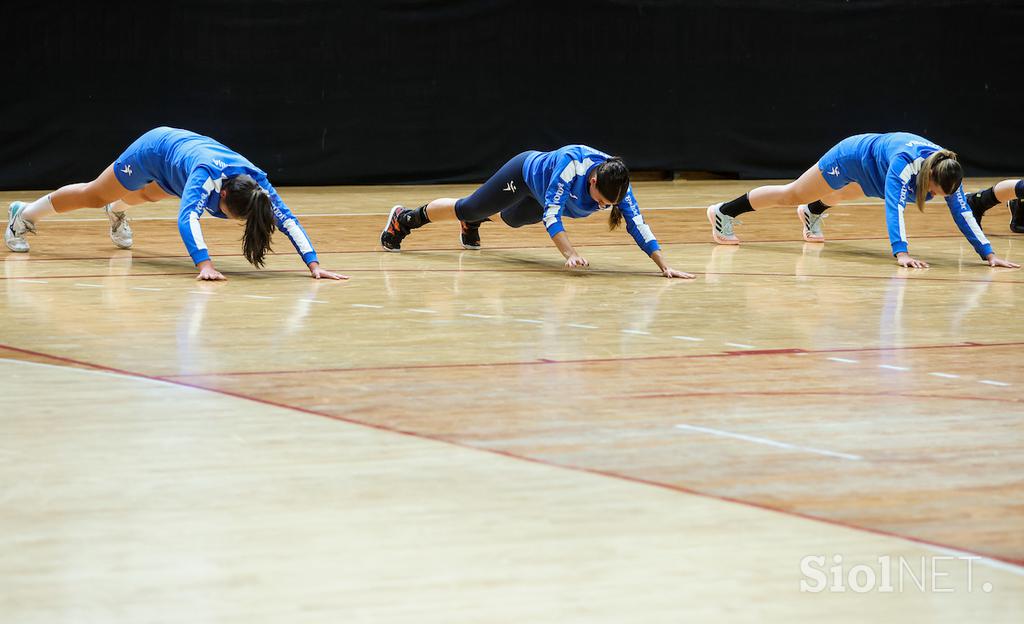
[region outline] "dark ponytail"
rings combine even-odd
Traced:
[[[610,200],[613,205],[610,212],[609,221],[609,228],[613,230],[620,225],[623,217],[619,204],[624,198],[629,188],[630,180],[629,171],[620,157],[612,157],[597,166],[595,173],[597,189],[602,196]]]
[[[221,188],[226,191],[225,200],[232,214],[246,221],[243,239],[243,254],[247,261],[259,269],[263,266],[266,253],[271,250],[271,237],[276,228],[269,194],[249,175],[243,174],[226,179]]]
[[[923,162],[917,176],[916,197],[916,203],[919,210],[923,212],[925,201],[933,180],[940,186],[946,195],[952,194],[960,187],[963,177],[963,171],[955,153],[949,150],[942,149],[935,152],[926,158]]]

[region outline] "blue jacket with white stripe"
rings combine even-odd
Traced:
[[[563,216],[574,218],[586,217],[602,209],[590,196],[587,179],[591,169],[610,158],[607,154],[584,145],[568,145],[554,151],[531,153],[523,163],[523,176],[533,197],[544,207],[544,224],[551,238],[565,230],[562,221]],[[619,206],[628,232],[640,248],[649,255],[661,248],[650,228],[644,221],[630,185]]]
[[[843,161],[868,196],[885,199],[887,227],[893,254],[907,252],[908,246],[904,220],[904,211],[908,203],[916,201],[917,176],[923,162],[930,155],[942,148],[922,137],[907,132],[859,135],[853,144],[854,148]],[[952,194],[944,197],[956,226],[983,259],[993,252],[992,247],[975,218],[968,204],[961,184]],[[931,199],[930,192],[926,199]]]
[[[265,173],[244,157],[213,139],[190,131],[172,128],[161,128],[158,137],[140,155],[148,172],[154,176],[154,180],[164,191],[181,198],[178,226],[181,237],[194,264],[209,260],[210,256],[198,220],[205,212],[216,218],[228,218],[219,206],[222,181],[228,178],[247,173],[269,194],[277,227],[288,237],[307,265],[317,260],[317,255],[306,232],[270,183]]]

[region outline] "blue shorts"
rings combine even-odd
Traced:
[[[114,161],[113,165],[115,176],[122,186],[130,191],[139,190],[151,182],[158,181],[152,171],[152,165],[147,166],[148,163],[153,163],[155,159],[163,159],[158,148],[158,143],[166,134],[167,128],[156,128],[145,133],[135,141]],[[170,194],[176,194],[160,185],[162,189]]]
[[[859,152],[857,148],[860,136],[845,139],[830,149],[819,159],[818,166],[825,180],[833,190],[840,190],[852,182],[858,182],[860,167],[851,162],[851,157],[859,165]]]

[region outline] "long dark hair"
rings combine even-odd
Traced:
[[[917,176],[916,197],[916,204],[919,210],[923,212],[926,197],[933,179],[942,189],[946,195],[952,194],[961,185],[963,177],[963,170],[957,159],[957,154],[949,150],[942,149],[935,152],[926,158],[923,162]]]
[[[613,204],[609,218],[609,227],[612,231],[621,224],[622,214],[618,205],[624,198],[628,190],[630,182],[630,175],[628,169],[620,157],[611,157],[599,165],[595,171],[597,190]]]
[[[243,238],[243,253],[247,261],[259,269],[263,266],[266,253],[271,250],[271,236],[276,228],[271,202],[268,192],[259,185],[254,178],[246,174],[243,174],[226,179],[221,187],[226,193],[224,199],[232,214],[245,221],[245,228]]]

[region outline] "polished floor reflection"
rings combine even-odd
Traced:
[[[414,233],[398,255],[380,252],[376,238],[391,205],[464,194],[473,187],[294,188],[282,192],[317,246],[324,266],[353,276],[348,282],[313,281],[282,237],[263,272],[244,264],[238,224],[204,219],[204,232],[225,283],[198,283],[178,235],[171,201],[134,210],[135,249],[113,249],[102,214],[82,211],[41,223],[29,255],[3,255],[0,384],[6,398],[0,419],[0,609],[19,622],[259,621],[781,621],[1017,621],[1024,612],[1024,417],[1019,328],[1024,272],[984,266],[956,230],[943,203],[906,214],[912,254],[932,263],[928,270],[901,269],[890,257],[881,205],[867,201],[830,210],[824,245],[802,242],[796,214],[780,208],[743,216],[740,247],[713,246],[703,209],[754,184],[712,181],[638,183],[637,196],[673,267],[698,274],[696,281],[664,280],[624,231],[609,232],[601,217],[567,222],[569,236],[591,263],[590,271],[567,272],[542,227],[513,229],[485,223],[481,252],[459,248],[457,226],[436,223]],[[941,590],[801,592],[801,562],[810,555],[878,568],[880,557],[942,567]],[[1024,238],[1009,233],[1003,215],[995,210],[983,222],[999,255],[1020,262]],[[4,204],[36,193],[0,193]]]

